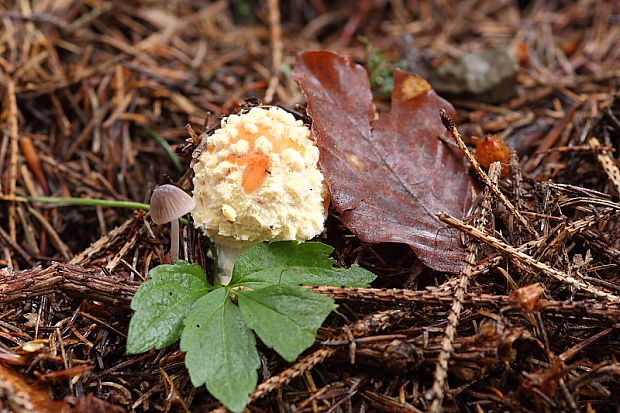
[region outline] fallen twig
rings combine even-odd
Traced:
[[[604,298],[613,301],[620,301],[620,297],[616,296],[584,283],[569,275],[535,259],[528,255],[494,237],[486,234],[454,217],[444,213],[439,213],[438,216],[440,220],[461,231],[509,255],[509,257],[530,266],[559,281],[567,284],[578,289],[586,291],[596,296]]]
[[[609,178],[614,185],[616,190],[620,194],[620,171],[616,165],[613,159],[610,155],[608,150],[604,150],[596,155],[597,159],[603,168]],[[598,149],[603,148],[597,138],[593,137],[588,141],[591,148]]]
[[[463,300],[472,274],[478,249],[478,242],[469,239],[467,247],[468,253],[466,257],[464,266],[458,278],[458,283],[454,291],[454,298],[450,310],[448,314],[447,323],[441,345],[441,350],[439,354],[434,375],[434,379],[431,391],[427,393],[426,397],[431,400],[428,412],[439,413],[444,399],[444,387],[448,372],[448,364],[452,350],[452,344],[455,336],[460,314],[463,304]],[[474,226],[480,230],[487,224],[491,211],[492,202],[491,191],[491,187],[487,186],[483,194],[483,198],[480,204],[480,210],[474,221]],[[489,177],[493,185],[497,185],[497,180],[501,172],[501,166],[499,162],[494,162],[489,169]]]
[[[271,46],[271,75],[265,95],[264,99],[265,103],[271,103],[279,84],[279,77],[281,68],[283,52],[282,32],[279,0],[267,0],[269,22]]]
[[[87,294],[90,299],[97,300],[113,305],[128,306],[140,283],[121,277],[110,276],[95,268],[88,269],[74,265],[59,263],[54,263],[46,268],[36,268],[18,272],[8,269],[0,269],[0,303],[4,304],[48,294],[62,292],[80,297]],[[395,305],[400,304],[439,305],[447,306],[451,304],[453,299],[453,291],[436,291],[395,289],[317,286],[307,286],[310,291],[329,296],[339,301],[363,301]],[[553,313],[578,316],[583,314],[600,319],[620,322],[620,302],[602,303],[590,300],[569,301],[540,300],[537,310]],[[506,308],[515,305],[510,296],[478,293],[465,293],[463,299],[463,304],[477,307]]]
[[[441,119],[444,125],[449,132],[472,166],[474,170],[480,178],[491,190],[494,194],[518,220],[531,235],[538,238],[538,234],[531,225],[514,206],[491,180],[487,174],[482,169],[463,141],[451,117],[442,109],[440,112]]]

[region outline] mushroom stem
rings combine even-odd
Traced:
[[[170,250],[171,254],[171,262],[173,263],[178,260],[179,252],[179,220],[174,218],[171,222],[171,232],[170,236],[171,248]]]
[[[249,249],[249,247],[243,247],[237,248],[219,244],[216,243],[217,258],[217,262],[219,270],[218,277],[221,285],[228,285],[232,278],[233,269],[237,258]]]

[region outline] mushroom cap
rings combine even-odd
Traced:
[[[150,202],[150,213],[153,220],[156,224],[165,224],[181,217],[194,209],[195,203],[191,196],[181,189],[173,185],[165,184],[156,188],[153,192]]]
[[[296,240],[303,241],[314,237],[322,232],[326,215],[327,190],[323,176],[318,167],[319,151],[308,127],[289,113],[279,108],[256,107],[241,115],[232,115],[222,121],[222,127],[206,138],[206,145],[193,167],[195,173],[193,196],[197,206],[192,213],[195,226],[201,229],[216,243],[237,248],[244,247],[263,241]]]

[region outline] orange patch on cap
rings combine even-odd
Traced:
[[[265,154],[250,153],[239,156],[228,156],[227,161],[245,167],[242,177],[242,186],[246,194],[250,194],[257,190],[263,183],[266,178],[269,174],[268,170],[269,166],[269,156]]]

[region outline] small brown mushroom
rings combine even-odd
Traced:
[[[170,238],[171,244],[171,262],[175,262],[178,258],[179,248],[179,226],[178,219],[194,209],[195,203],[191,196],[181,189],[173,185],[166,184],[160,186],[153,191],[150,202],[150,213],[154,222],[159,225],[171,222],[171,234]]]

